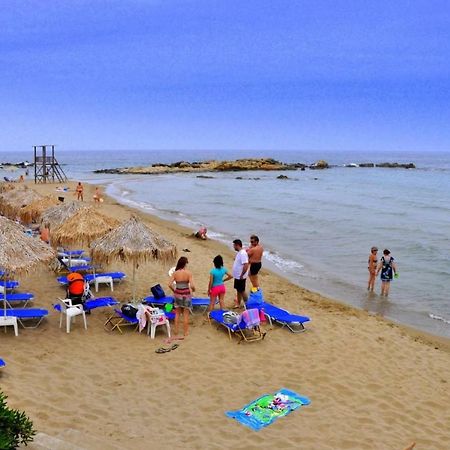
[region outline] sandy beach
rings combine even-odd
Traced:
[[[209,325],[201,314],[191,316],[191,335],[170,353],[156,354],[154,350],[162,345],[165,334],[159,330],[156,339],[128,330],[123,334],[106,332],[102,326],[112,310],[94,310],[88,318],[88,329],[84,330],[78,321],[69,335],[59,328],[59,317],[51,305],[65,293],[56,281],[56,274],[46,268],[20,279],[20,291],[35,293],[34,306],[47,308],[51,313],[37,330],[21,330],[18,338],[9,330],[0,336],[0,356],[9,364],[0,373],[0,387],[9,396],[9,405],[26,411],[39,431],[82,449],[208,449],[231,448],[238,449],[301,448],[306,450],[361,449],[401,450],[414,440],[418,450],[442,450],[450,447],[450,342],[398,325],[306,290],[267,270],[262,269],[261,284],[266,300],[311,318],[305,333],[295,334],[276,326],[266,326],[267,336],[263,341],[238,345],[236,340],[230,341],[225,330]],[[226,267],[231,269],[234,253],[218,242],[196,240],[191,236],[193,231],[132,209],[105,197],[105,202],[97,206],[103,213],[122,220],[135,213],[158,232],[177,244],[179,256],[187,255],[196,283],[198,296],[206,297],[209,270],[214,256],[223,255]],[[240,408],[255,398],[284,387],[310,398],[312,403],[257,433],[226,417],[224,412]],[[137,269],[137,293],[141,298],[150,294],[150,286],[160,282],[167,291],[168,266],[152,263]],[[117,263],[108,268],[127,272],[128,280],[114,286],[114,295],[120,302],[131,298],[131,268]],[[52,184],[31,186],[41,193],[59,195]],[[92,203],[93,186],[85,185],[85,203]],[[231,306],[235,295],[229,283],[225,302]],[[74,183],[70,183],[71,192],[65,194],[67,201],[73,198]],[[108,289],[103,286],[97,296],[109,295]]]

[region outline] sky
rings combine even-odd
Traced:
[[[450,151],[450,3],[446,0],[369,0],[123,0],[95,1],[1,0],[0,29],[0,151],[28,150],[32,145],[50,143],[67,150],[133,149],[252,149],[408,151]]]

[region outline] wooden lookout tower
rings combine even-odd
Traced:
[[[33,146],[34,156],[34,175],[35,183],[51,183],[58,182],[62,183],[67,181],[67,177],[55,157],[55,145],[41,145],[37,146]]]

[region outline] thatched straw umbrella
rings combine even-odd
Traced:
[[[11,273],[21,273],[28,272],[33,269],[36,265],[49,262],[55,255],[53,250],[39,239],[31,237],[24,233],[23,227],[8,219],[0,216],[0,266],[5,272],[4,276],[5,282],[4,296],[3,300],[4,306],[4,311],[6,311],[6,283],[7,275]]]
[[[7,182],[0,182],[0,193],[3,193],[12,190],[16,187],[16,185],[15,183]]]
[[[71,201],[73,202],[63,203],[58,205],[50,208],[43,212],[41,216],[41,223],[46,226],[52,228],[56,228],[61,225],[67,220],[71,217],[79,210],[85,207],[83,203],[79,202]]]
[[[2,213],[7,216],[11,218],[15,218],[18,214],[21,208],[25,207],[33,202],[42,198],[42,196],[32,189],[25,187],[22,189],[15,189],[7,192],[2,195],[0,200],[1,208]]]
[[[151,260],[160,260],[164,262],[170,261],[176,258],[177,253],[176,246],[152,230],[148,227],[136,217],[133,215],[130,219],[101,238],[91,244],[91,256],[96,263],[109,263],[113,260],[119,260],[125,262],[131,262],[133,265],[133,302],[135,299],[136,288],[135,283],[135,271],[138,264],[147,262]]]
[[[70,245],[76,243],[89,245],[94,240],[104,235],[119,225],[118,221],[99,212],[95,209],[91,207],[84,207],[76,212],[60,226],[51,232],[51,237],[52,245],[59,245],[66,244]]]
[[[59,204],[58,200],[52,196],[46,196],[34,201],[20,210],[19,215],[21,219],[24,223],[29,223],[39,218],[43,212],[52,207]]]

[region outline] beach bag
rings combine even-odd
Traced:
[[[156,299],[160,299],[166,297],[165,293],[163,289],[160,284],[154,285],[156,286],[151,287],[151,292],[154,298]]]
[[[240,315],[237,313],[232,311],[228,311],[223,313],[223,322],[227,324],[236,324],[238,323],[240,319]]]
[[[136,318],[136,316],[138,309],[132,305],[130,304],[123,304],[121,308],[122,313],[127,317],[132,318]]]
[[[263,303],[264,301],[262,291],[263,290],[259,289],[258,290],[254,292],[252,291],[250,292],[249,297],[247,303],[247,307],[250,307],[250,305],[257,307]]]

